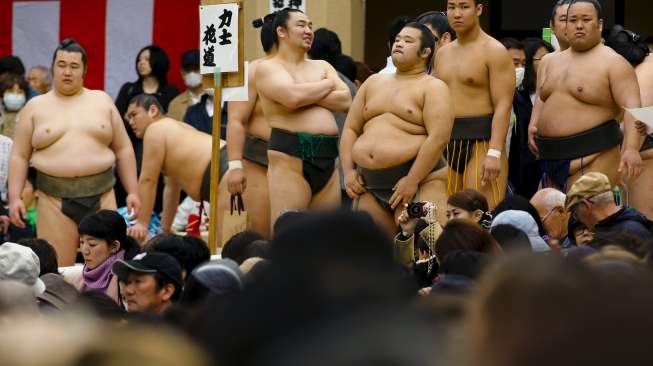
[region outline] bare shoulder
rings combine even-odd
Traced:
[[[112,106],[114,105],[113,100],[107,93],[101,90],[85,89],[86,97],[93,100],[93,102],[100,103],[107,103]]]
[[[449,90],[447,84],[443,81],[434,76],[430,75],[426,75],[425,86],[429,89],[427,90],[432,90],[439,93],[440,92],[444,92]]]
[[[452,54],[458,46],[458,41],[456,40],[454,41],[449,43],[445,45],[438,49],[434,56],[436,59],[440,59],[444,57],[446,57]]]
[[[492,37],[487,34],[483,43],[483,48],[486,55],[492,58],[495,57],[504,57],[509,58],[509,54],[506,48],[499,41]]]
[[[270,59],[259,59],[254,68],[254,73],[258,76],[276,72],[279,68],[279,64],[272,58]]]
[[[600,57],[603,61],[601,62],[606,65],[620,69],[632,69],[632,66],[626,59],[611,48],[607,46],[601,46],[599,50]]]

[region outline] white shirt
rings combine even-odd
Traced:
[[[387,62],[385,68],[380,71],[379,70],[379,74],[392,74],[396,73],[396,68],[393,63],[391,55],[387,57]]]
[[[13,142],[10,138],[0,135],[0,198],[4,201],[6,201],[7,195],[7,190],[8,168]]]

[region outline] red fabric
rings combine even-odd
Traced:
[[[12,54],[12,30],[13,8],[13,0],[0,0],[0,57]]]
[[[81,45],[86,49],[88,61],[88,67],[84,82],[85,86],[90,89],[104,89],[105,65],[105,40],[106,0],[62,0],[60,3],[60,40],[72,37]]]
[[[168,81],[183,90],[185,89],[179,70],[180,70],[181,58],[182,53],[189,49],[198,48],[199,42],[199,0],[155,0],[153,23],[153,44],[162,47],[167,53],[170,59],[170,68],[168,74]]]

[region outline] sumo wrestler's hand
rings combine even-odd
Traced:
[[[126,203],[129,215],[130,215],[129,220],[133,220],[137,218],[140,212],[141,208],[141,203],[140,199],[138,195],[131,193],[133,194],[128,194],[126,198]]]
[[[407,176],[399,180],[393,189],[394,192],[389,201],[391,208],[394,209],[402,203],[406,204],[410,203],[417,192],[419,184],[419,182]]]
[[[621,175],[624,181],[631,180],[638,177],[642,171],[642,167],[643,163],[639,152],[631,149],[629,149],[622,152],[621,160],[618,171]]]
[[[227,176],[227,181],[228,189],[229,193],[233,196],[240,194],[242,195],[245,190],[247,185],[247,181],[246,176],[242,168],[236,168],[228,171]]]
[[[142,243],[147,239],[148,233],[148,229],[144,225],[139,222],[138,223],[127,229],[127,234],[136,240],[137,242]]]
[[[488,181],[489,182],[495,181],[498,177],[500,172],[501,164],[500,159],[492,156],[486,156],[483,161],[481,173],[481,185],[485,185]]]
[[[18,199],[14,200],[11,200],[10,205],[9,211],[11,223],[15,225],[16,227],[21,228],[25,228],[26,226],[24,220],[26,217],[26,210],[22,199]]]
[[[528,127],[528,145],[529,149],[533,154],[537,156],[539,152],[537,145],[535,141],[535,137],[537,133],[537,127],[532,125]]]
[[[648,130],[647,126],[643,123],[639,121],[636,121],[635,125],[636,127],[636,129],[641,136],[645,136],[648,134]]]
[[[366,192],[366,189],[364,188],[362,179],[359,174],[355,169],[353,169],[345,173],[344,179],[344,183],[347,195],[352,199],[356,199],[361,195]]]

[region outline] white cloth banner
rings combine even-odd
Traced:
[[[298,9],[305,13],[306,13],[306,4],[307,0],[269,0],[270,8],[271,13],[281,10],[285,8],[293,8]]]
[[[200,74],[213,74],[216,68],[219,67],[222,73],[231,72],[238,72],[238,31],[239,27],[238,22],[238,3],[229,3],[217,5],[200,6]]]

